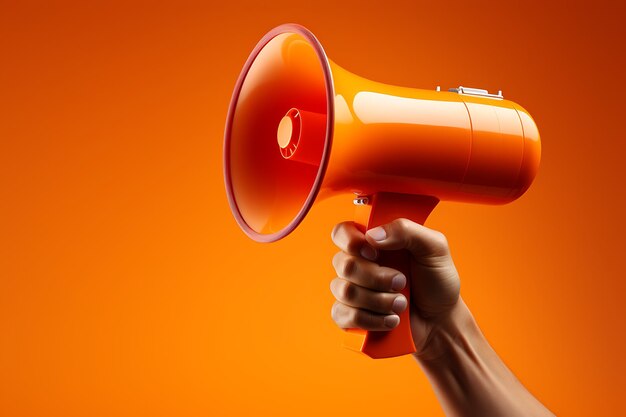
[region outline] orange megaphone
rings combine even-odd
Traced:
[[[440,200],[502,204],[516,199],[526,191],[538,170],[541,146],[537,127],[528,113],[517,104],[483,90],[461,87],[444,92],[391,86],[364,79],[341,68],[327,58],[321,45],[311,32],[299,25],[287,24],[275,28],[265,35],[251,53],[235,86],[225,128],[224,168],[226,188],[232,212],[243,231],[255,241],[270,242],[286,236],[301,222],[315,200],[343,193],[355,193],[356,221],[366,230],[402,216],[422,224]],[[400,325],[389,332],[347,331],[347,345],[374,358],[391,357],[414,352],[408,309],[400,316]],[[408,252],[381,253],[381,263],[409,274]],[[402,293],[410,300],[409,286]]]

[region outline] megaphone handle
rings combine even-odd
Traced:
[[[406,250],[400,251],[384,251],[379,254],[378,263],[384,266],[390,267],[400,271],[407,277],[407,285],[401,292],[406,296],[409,308],[400,314],[400,324],[391,331],[366,331],[358,329],[347,329],[344,339],[344,346],[350,349],[359,351],[373,358],[383,358],[400,356],[416,352],[412,336],[410,322],[411,291],[410,286],[410,255]],[[357,207],[355,215],[355,223],[364,231],[392,221],[398,218],[407,218],[422,225],[437,204],[439,200],[430,196],[389,193],[377,193],[370,197],[357,199]]]

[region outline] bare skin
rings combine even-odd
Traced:
[[[398,314],[408,307],[406,297],[398,293],[410,279],[411,291],[411,328],[417,352],[413,355],[428,378],[447,416],[504,416],[508,417],[525,416],[541,417],[554,415],[529,392],[506,366],[488,343],[460,295],[460,279],[451,257],[447,241],[443,234],[405,219],[399,219],[369,231],[363,235],[352,222],[339,223],[333,230],[332,238],[340,250],[332,259],[337,276],[329,285],[336,300],[332,308],[333,321],[341,328],[359,328],[367,330],[387,331],[397,326],[400,320]],[[411,275],[406,277],[394,269],[380,266],[375,262],[380,251],[406,249],[411,255]]]

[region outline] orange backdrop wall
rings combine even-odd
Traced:
[[[373,2],[361,1],[187,2],[4,1],[0,7],[0,416],[145,416],[443,415],[427,382],[410,356],[376,362],[340,348],[341,333],[330,320],[333,245],[329,239],[333,223],[352,218],[351,198],[338,198],[318,204],[295,233],[273,245],[256,244],[243,235],[230,214],[223,185],[221,156],[224,121],[232,89],[249,51],[267,30],[286,21],[304,24],[318,36],[332,60],[349,70],[376,81],[422,88],[469,86],[498,90],[531,111],[543,137],[543,160],[539,175],[527,194],[509,206],[493,207],[443,203],[427,223],[447,234],[462,278],[462,292],[488,339],[520,379],[557,414],[574,416],[619,415],[626,385],[625,295],[626,178],[624,13],[619,2],[439,1]]]

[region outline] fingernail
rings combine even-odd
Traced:
[[[366,244],[360,249],[361,256],[369,260],[375,260],[377,256],[377,253],[375,249],[370,246]]]
[[[400,313],[406,309],[407,305],[407,300],[405,296],[401,295],[397,297],[396,297],[392,305],[392,310],[396,313]]]
[[[384,322],[385,326],[389,328],[393,328],[397,327],[400,321],[400,320],[399,316],[395,315],[389,315],[385,317],[384,318]]]
[[[375,228],[371,229],[366,232],[370,237],[376,241],[381,241],[385,240],[387,236],[386,232],[384,228],[379,226]]]
[[[405,276],[401,274],[397,274],[392,278],[391,289],[394,291],[399,291],[403,289],[406,285],[406,278]]]

